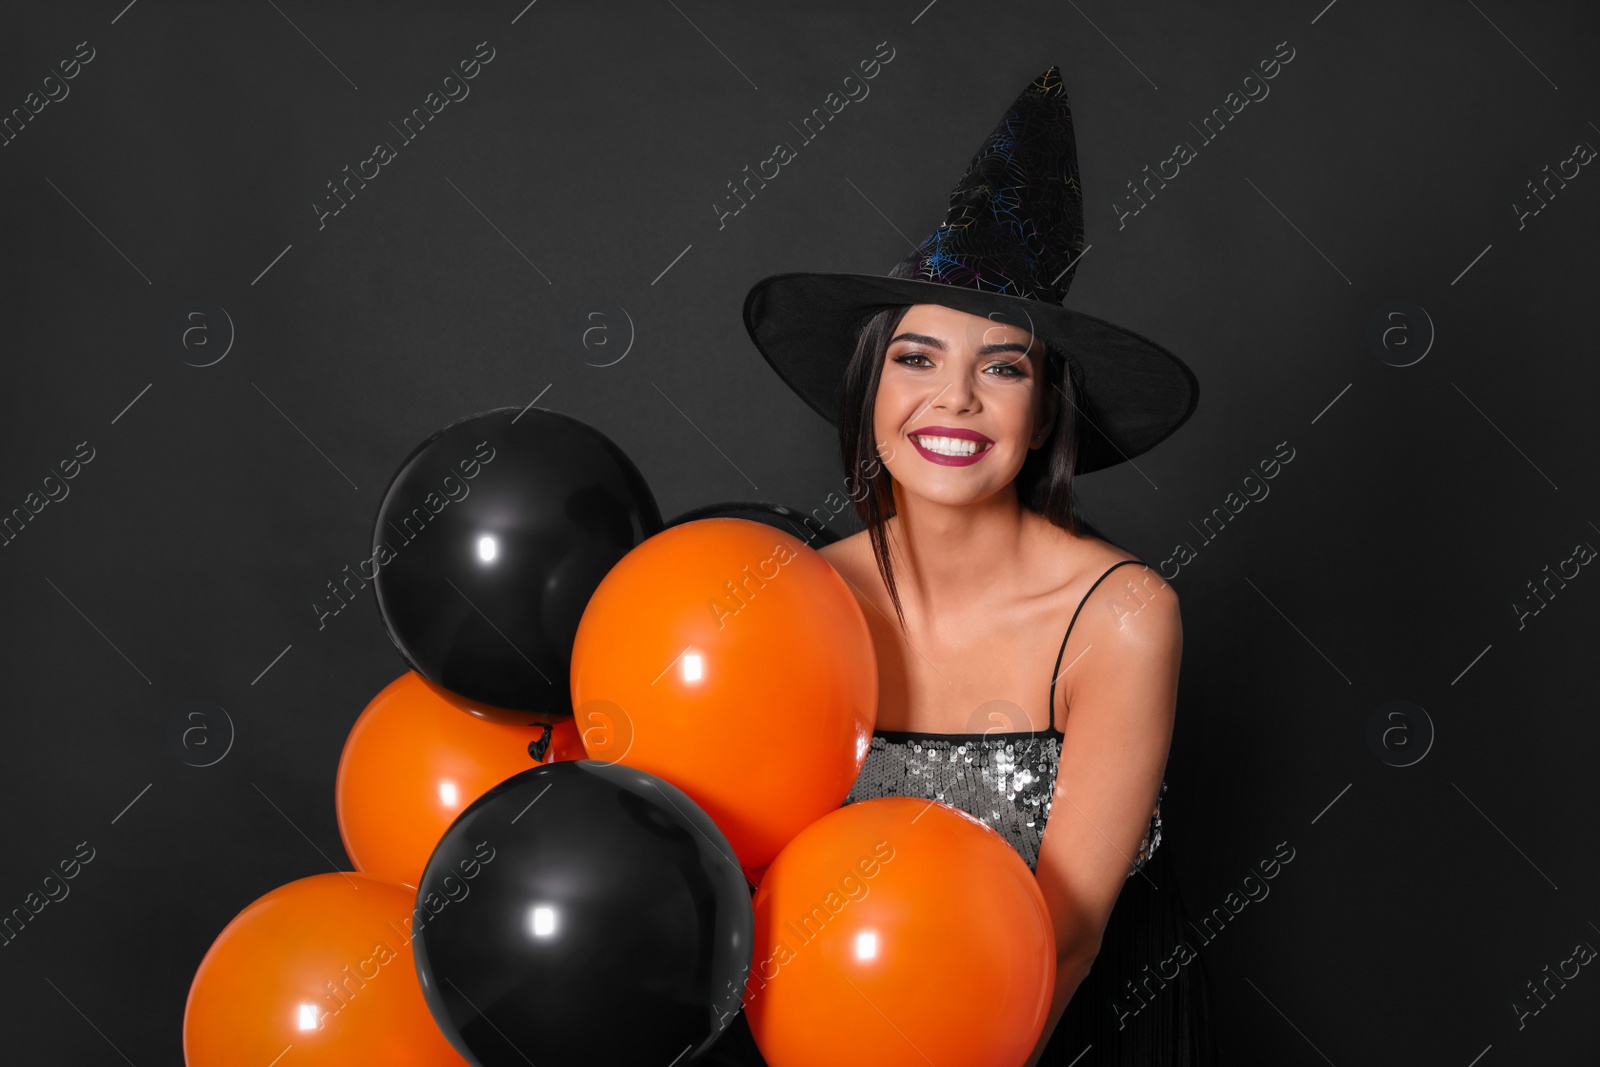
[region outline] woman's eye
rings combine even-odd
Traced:
[[[998,376],[1018,378],[1027,376],[1013,363],[1002,363],[991,364],[987,371],[1001,370]],[[931,366],[931,360],[923,353],[910,352],[902,354],[894,358],[893,362],[909,366],[921,366],[908,361],[921,360],[928,362]]]

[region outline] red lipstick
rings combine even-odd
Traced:
[[[908,435],[913,445],[924,458],[936,464],[952,466],[966,466],[977,462],[991,450],[993,441],[985,435],[968,429],[933,425],[918,428]],[[917,442],[915,438],[923,435],[955,438],[976,441],[980,447],[973,455],[960,456],[945,455],[927,449]]]

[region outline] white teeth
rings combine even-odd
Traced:
[[[966,439],[934,436],[917,436],[913,439],[923,447],[938,454],[954,456],[971,456],[982,450],[979,442]]]

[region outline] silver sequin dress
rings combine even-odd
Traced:
[[[1055,728],[1053,718],[1055,681],[1050,687],[1051,724],[1049,730],[955,734],[875,730],[864,765],[844,804],[888,796],[910,796],[942,801],[970,813],[1001,833],[1034,871],[1051,806],[1063,733]],[[1161,801],[1168,788],[1164,780],[1146,833],[1127,877],[1141,869],[1161,841]],[[1068,626],[1052,677],[1059,675],[1061,662],[1071,630],[1089,595],[1116,568],[1139,560],[1123,560],[1109,568],[1088,590]]]

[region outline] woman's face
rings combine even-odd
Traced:
[[[932,303],[910,306],[890,339],[881,371],[874,410],[874,440],[892,478],[908,492],[952,506],[982,500],[1012,483],[1030,450],[1048,438],[1056,406],[1044,379],[1045,349],[1027,330]]]

